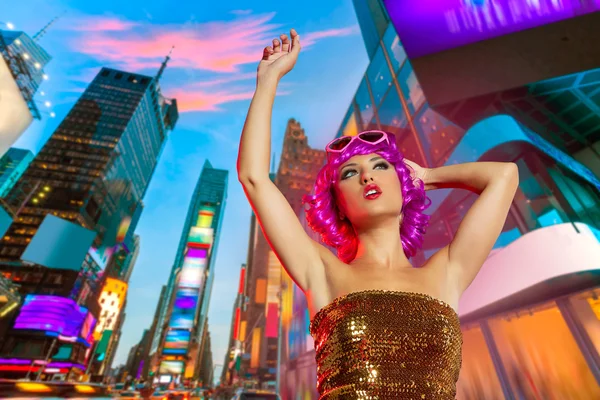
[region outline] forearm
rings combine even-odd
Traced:
[[[237,165],[238,174],[240,181],[257,179],[269,176],[269,165],[271,149],[271,126],[272,112],[278,81],[274,78],[272,79],[263,79],[258,81],[255,93],[251,102],[241,137]]]
[[[469,163],[457,164],[429,169],[424,176],[424,181],[426,190],[440,189],[445,188],[459,188],[466,189],[479,194],[492,183],[504,181],[508,178],[513,180],[516,169],[515,163],[499,162],[471,162]],[[516,174],[518,179],[518,172]]]

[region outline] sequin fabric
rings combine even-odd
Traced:
[[[457,382],[462,362],[462,336],[458,314],[447,304],[426,294],[393,291],[369,290],[349,294],[338,298],[317,313],[310,325],[310,332],[315,342],[317,373],[317,388],[320,394],[320,400],[346,399],[375,400],[434,399],[438,400],[455,399]]]

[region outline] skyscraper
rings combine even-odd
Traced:
[[[65,309],[84,300],[93,322],[86,324],[91,332],[79,346],[89,347],[94,338],[94,351],[71,353],[67,356],[76,359],[72,373],[83,374],[86,370],[98,380],[112,362],[125,316],[123,311],[127,297],[127,280],[135,262],[138,240],[133,233],[143,206],[142,200],[159,158],[169,130],[174,128],[178,116],[176,101],[162,97],[158,81],[166,66],[167,58],[156,77],[152,77],[105,68],[100,71],[69,113],[43,147],[5,199],[14,219],[0,246],[0,269],[12,279],[20,282],[22,292],[32,293],[31,306],[50,314],[59,306]],[[26,348],[28,343],[40,343],[40,351],[34,356],[42,358],[52,346],[67,346],[62,338],[54,339],[40,329],[34,338],[13,327],[10,345],[0,350],[11,357],[35,357],[17,349]],[[28,372],[7,367],[11,373]],[[39,274],[60,277],[39,279]],[[80,240],[84,235],[87,243]]]
[[[0,159],[0,197],[3,197],[7,195],[27,168],[34,157],[32,152],[28,150],[15,148],[10,148]]]
[[[202,375],[203,357],[205,353],[205,343],[207,339],[206,322],[213,281],[218,244],[225,206],[228,176],[228,171],[213,168],[208,159],[204,165],[192,198],[167,288],[169,301],[165,303],[164,311],[158,324],[161,329],[156,332],[161,342],[159,349],[161,356],[158,371],[162,381],[190,379],[199,379]]]
[[[0,157],[4,154],[14,143],[34,119],[40,119],[41,115],[36,105],[34,98],[40,84],[47,76],[44,72],[44,68],[51,60],[50,55],[39,45],[38,40],[43,30],[32,38],[22,31],[12,31],[0,30],[0,95]]]
[[[43,147],[5,200],[18,215],[8,232],[3,238],[0,259],[11,260],[19,259],[46,214],[50,213],[98,232],[94,245],[99,253],[110,253],[119,242],[119,233],[136,227],[130,225],[136,210],[140,205],[159,158],[168,131],[174,128],[178,116],[176,101],[162,97],[157,78],[106,68],[102,68],[72,109]]]
[[[279,341],[280,300],[283,295],[282,282],[286,283],[286,290],[293,290],[293,284],[284,272],[279,261],[262,232],[253,214],[251,222],[251,226],[247,274],[247,285],[248,303],[242,316],[240,334],[242,344],[240,350],[247,355],[242,363],[242,376],[249,376],[266,385],[275,387],[276,383],[279,346],[288,346],[285,339]],[[290,119],[286,127],[281,157],[277,173],[271,174],[271,178],[289,203],[296,214],[300,216],[303,210],[302,197],[312,191],[317,174],[325,162],[326,155],[324,151],[310,148],[304,129],[298,121]]]

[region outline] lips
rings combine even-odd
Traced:
[[[376,185],[374,184],[370,184],[365,187],[363,194],[363,198],[371,200],[378,198],[382,193],[381,189]]]

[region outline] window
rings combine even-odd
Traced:
[[[407,61],[401,69],[398,75],[398,80],[408,107],[410,114],[414,114],[425,101],[425,98],[423,92],[417,79],[411,64]]]
[[[477,325],[462,329],[463,337],[462,357],[463,361],[460,376],[457,385],[457,399],[470,399],[503,400],[504,395],[483,335],[480,327],[477,323]]]
[[[382,104],[378,109],[379,119],[382,130],[393,133],[397,135],[400,134],[407,124],[407,119],[398,94],[396,89],[393,85],[389,90]]]
[[[123,76],[123,74],[122,73],[118,73],[115,75],[115,79],[118,80],[120,80]]]
[[[406,59],[406,54],[401,43],[393,25],[390,23],[383,37],[383,42],[391,63],[393,71],[397,72],[400,67]]]
[[[600,398],[600,389],[585,360],[561,312],[553,301],[534,308],[520,311],[490,320],[490,328],[515,398],[565,399],[572,398],[589,399]]]
[[[383,48],[379,47],[367,70],[367,74],[374,100],[376,106],[380,104],[384,95],[390,86],[392,86],[392,76],[383,52]]]
[[[414,121],[415,127],[420,135],[422,141],[427,143],[431,157],[435,166],[439,166],[443,165],[459,142],[464,133],[462,129],[455,125],[433,110],[426,104],[418,113]]]
[[[361,82],[357,91],[355,98],[357,104],[359,109],[361,120],[364,123],[368,123],[372,119],[374,115],[374,111],[369,92],[368,84],[365,76]]]
[[[108,77],[110,74],[111,73],[107,70],[103,70],[101,74],[101,76],[106,77]]]

